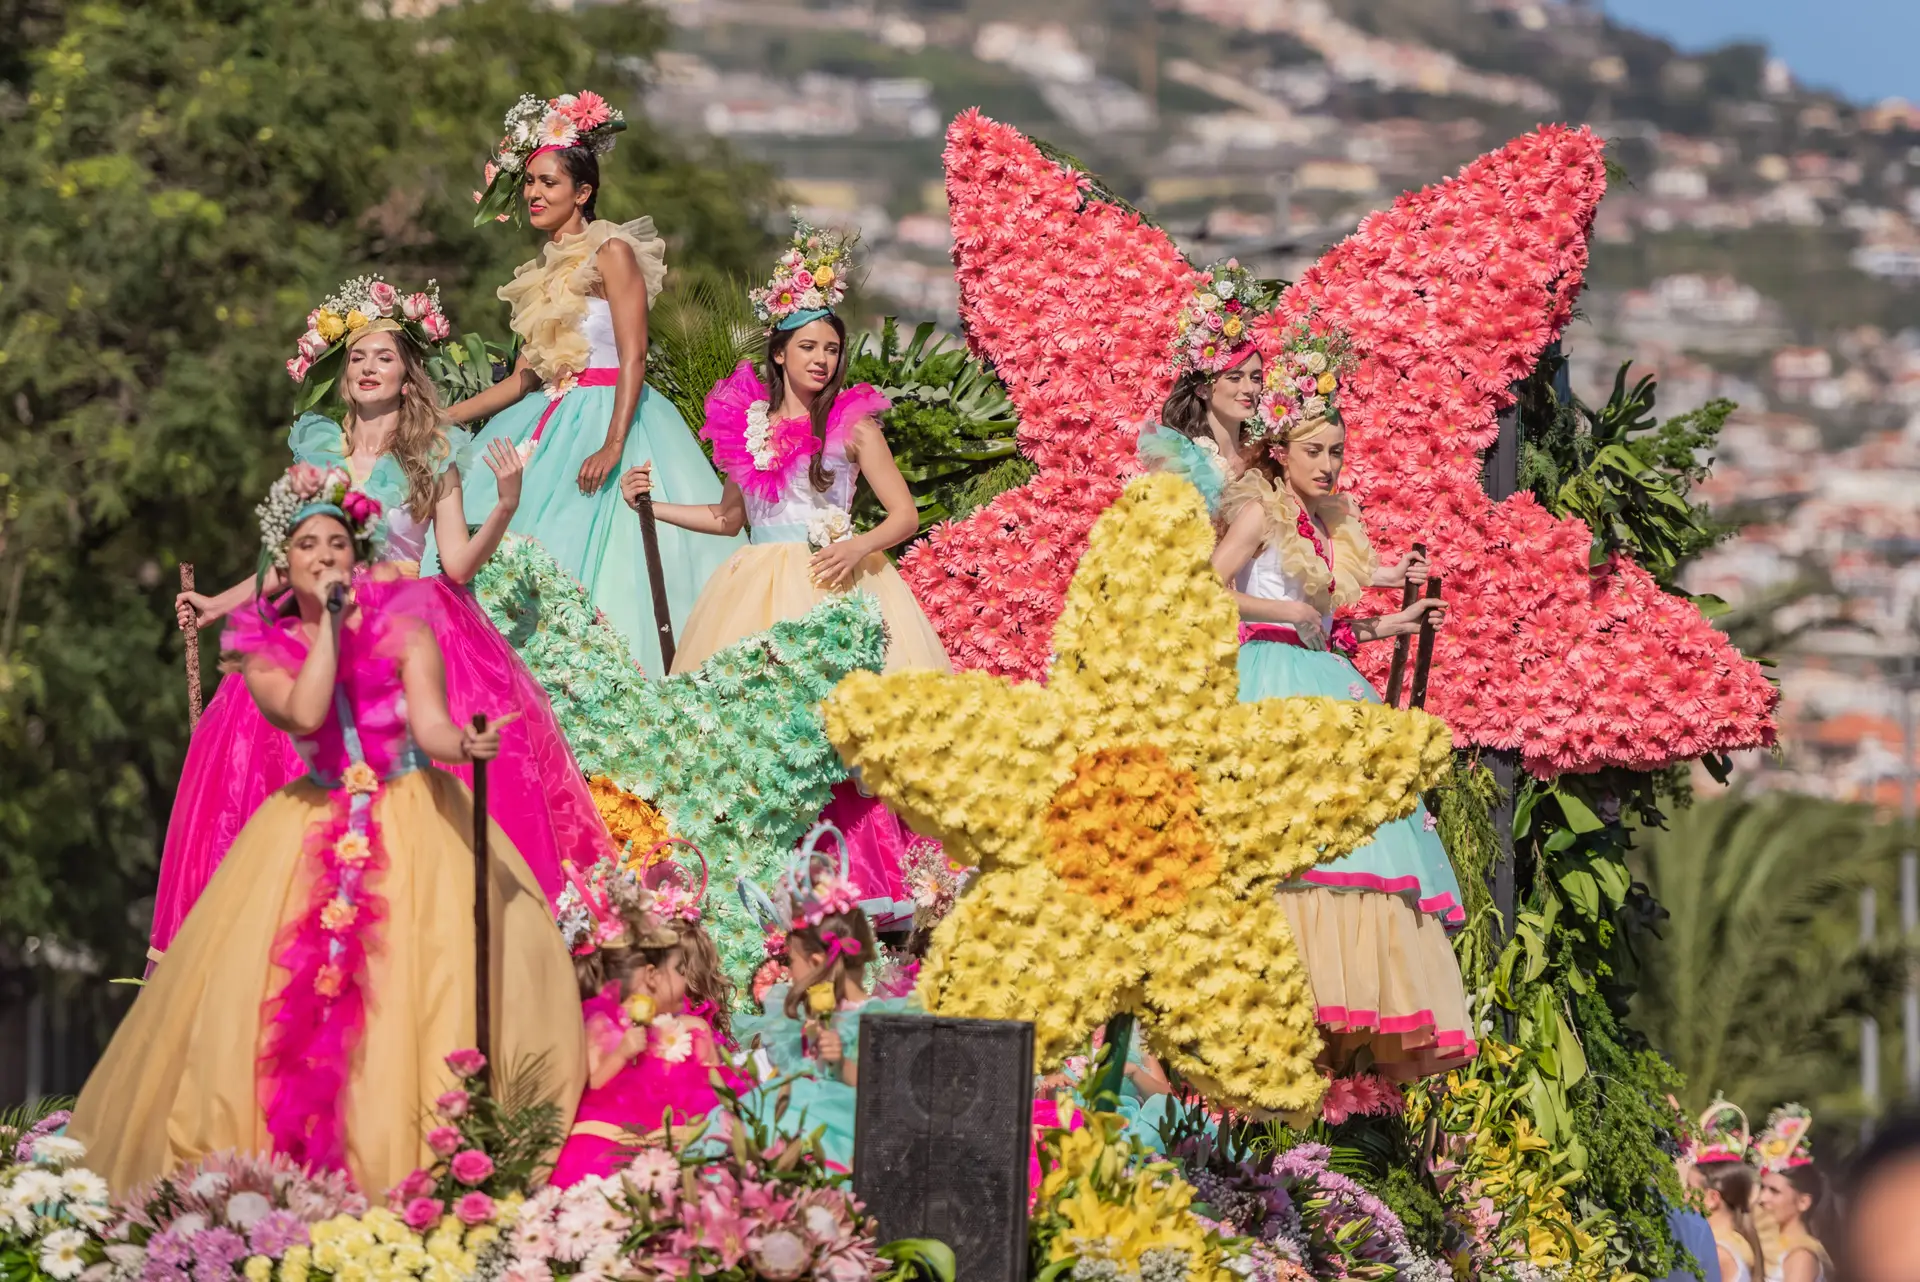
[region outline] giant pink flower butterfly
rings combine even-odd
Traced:
[[[1428,702],[1464,743],[1513,750],[1540,776],[1618,765],[1641,769],[1772,742],[1774,691],[1758,666],[1742,657],[1688,602],[1663,592],[1646,572],[1619,556],[1590,571],[1586,526],[1550,515],[1527,493],[1495,505],[1480,488],[1481,454],[1497,436],[1496,414],[1570,316],[1587,261],[1587,238],[1605,182],[1601,142],[1588,131],[1549,126],[1528,134],[1369,218],[1289,290],[1260,341],[1273,347],[1285,320],[1309,311],[1347,330],[1365,354],[1343,395],[1349,463],[1344,484],[1362,503],[1376,549],[1390,563],[1415,539],[1428,543],[1454,609],[1437,643]],[[1115,205],[1086,197],[1087,177],[1051,161],[1017,131],[969,110],[951,125],[945,157],[962,313],[973,350],[1000,373],[1021,415],[1020,447],[1040,473],[964,520],[940,527],[901,566],[959,667],[1037,680],[1045,674],[1051,630],[1092,522],[1133,472],[1137,426],[1155,416],[1171,382],[1166,367],[1177,315],[1197,275],[1164,234]],[[1381,685],[1391,647],[1363,650],[1361,670]],[[1374,592],[1369,611],[1393,608],[1392,593]]]

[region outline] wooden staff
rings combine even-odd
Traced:
[[[673,638],[669,603],[664,582],[664,575],[658,541],[656,518],[650,493],[638,496],[636,507],[641,527],[644,555],[651,589],[653,609],[662,661],[662,677],[670,673],[675,657],[675,644]]]
[[[476,999],[475,1045],[488,1060],[481,1076],[482,1085],[490,1083],[492,1052],[490,1021],[490,916],[487,793],[487,762],[476,760],[471,763],[474,810],[473,839],[475,886],[474,904]],[[485,714],[475,714],[471,727],[477,733],[482,733],[488,728]]]
[[[1432,612],[1428,611],[1422,618],[1409,708],[1418,709],[1424,706],[1436,632],[1432,620]],[[1428,599],[1437,600],[1441,597],[1441,579],[1437,576],[1430,576],[1427,582],[1425,594]]]
[[[1412,637],[1404,634],[1397,639],[1391,664],[1386,700],[1388,706],[1398,708],[1409,648]],[[1417,598],[1419,586],[1407,581],[1403,586],[1402,611],[1411,606]],[[1426,549],[1424,544],[1416,542],[1411,546],[1414,552],[1424,555]]]
[[[177,621],[183,634],[189,705],[189,733],[196,727],[202,711],[202,690],[197,618],[188,612],[177,614]],[[182,592],[193,593],[195,585],[195,572],[193,564],[182,562],[179,567],[179,577]]]

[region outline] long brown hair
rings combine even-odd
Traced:
[[[807,987],[830,982],[837,1001],[844,977],[850,976],[864,991],[867,966],[877,958],[877,947],[871,926],[864,912],[857,907],[848,912],[828,915],[815,925],[795,928],[788,935],[788,964],[791,971],[798,960],[794,947],[797,941],[809,953],[826,953],[827,947],[822,936],[829,931],[841,939],[852,939],[859,945],[857,953],[851,956],[841,953],[834,955],[823,973],[811,978]],[[783,1004],[788,1018],[799,1018],[806,993],[796,975]]]
[[[1211,376],[1202,371],[1190,369],[1179,376],[1163,405],[1160,417],[1163,424],[1191,439],[1199,439],[1212,435],[1208,420],[1209,403],[1199,392],[1211,384]]]
[[[1706,1187],[1718,1195],[1729,1212],[1736,1230],[1752,1251],[1754,1271],[1764,1270],[1765,1262],[1761,1240],[1752,1216],[1752,1201],[1757,1182],[1752,1168],[1742,1161],[1719,1161],[1695,1165]]]
[[[733,981],[725,974],[716,946],[701,922],[675,919],[671,924],[678,937],[683,957],[682,974],[686,981],[688,998],[693,1004],[707,1003],[713,1008],[708,1020],[721,1042],[731,1042],[730,1008],[734,989]]]
[[[822,318],[833,329],[840,343],[840,354],[834,370],[826,384],[813,400],[809,414],[813,434],[822,447],[812,455],[809,467],[809,479],[815,491],[824,492],[833,484],[834,475],[826,470],[824,451],[830,414],[836,399],[844,385],[848,359],[845,323],[836,315],[830,312]],[[805,326],[789,330],[775,328],[769,331],[766,347],[764,374],[772,398],[769,408],[770,414],[779,409],[786,394],[785,368],[775,360],[776,355],[783,355],[797,332]]]
[[[407,510],[416,522],[427,521],[437,500],[441,466],[452,450],[444,427],[445,413],[437,390],[412,342],[401,332],[381,330],[394,334],[393,342],[403,365],[402,394],[399,421],[384,451],[395,458],[407,483]],[[350,381],[343,372],[339,386],[346,409],[344,427],[350,439],[357,417]]]

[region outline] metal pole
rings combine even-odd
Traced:
[[[482,1084],[491,1082],[493,1050],[491,1035],[491,970],[490,871],[487,761],[475,760],[472,764],[474,888],[473,912],[475,935],[475,1048],[488,1058],[481,1074]],[[472,725],[475,732],[484,732],[488,722],[483,714],[475,714]]]

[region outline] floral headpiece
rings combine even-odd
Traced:
[[[850,877],[849,850],[843,833],[830,822],[817,823],[802,840],[785,874],[775,886],[772,897],[742,876],[736,886],[744,907],[770,932],[775,929],[788,932],[814,926],[830,916],[852,912],[861,906],[859,893]],[[818,849],[821,839],[830,835],[838,847],[837,858]],[[823,862],[829,864],[824,871],[816,867]]]
[[[604,949],[627,947],[672,947],[679,937],[657,920],[653,898],[634,869],[604,855],[583,874],[571,860],[562,860],[562,870],[567,883],[554,905],[555,918],[565,943],[576,958]],[[638,937],[630,924],[636,922],[641,926]]]
[[[703,853],[696,844],[681,838],[671,837],[656,843],[641,855],[628,857],[622,865],[632,875],[644,879],[652,895],[652,910],[660,917],[698,923],[702,918],[702,902],[709,883],[709,869]],[[673,858],[661,854],[677,845],[687,847],[699,861],[701,872],[697,888],[691,884],[691,877],[683,865]]]
[[[343,369],[345,353],[360,337],[377,332],[398,332],[411,339],[423,351],[451,336],[452,326],[442,310],[437,285],[430,281],[426,289],[405,295],[378,275],[365,275],[349,280],[307,316],[307,328],[299,340],[297,354],[285,364],[290,379],[303,387],[296,401],[297,413],[311,408],[335,386]]]
[[[1753,1144],[1753,1151],[1760,1167],[1769,1172],[1780,1173],[1813,1163],[1809,1133],[1814,1120],[1809,1111],[1798,1103],[1789,1103],[1773,1111],[1769,1118],[1767,1127]]]
[[[1336,426],[1341,424],[1339,407],[1342,385],[1355,359],[1347,335],[1337,330],[1312,328],[1309,317],[1296,323],[1288,334],[1279,354],[1266,365],[1263,378],[1264,389],[1254,417],[1246,427],[1254,440],[1280,435],[1316,421]]]
[[[628,127],[624,115],[595,92],[584,90],[546,99],[527,93],[506,114],[502,139],[484,171],[485,190],[473,193],[477,208],[474,225],[520,217],[516,196],[526,167],[535,156],[550,151],[582,146],[598,156],[611,151],[617,133]]]
[[[1250,325],[1257,315],[1271,308],[1275,300],[1274,292],[1234,259],[1219,261],[1201,273],[1193,294],[1176,320],[1178,336],[1172,358],[1172,373],[1177,377],[1191,371],[1215,375],[1236,366],[1254,348]]]
[[[1699,1117],[1692,1136],[1688,1137],[1683,1150],[1684,1159],[1696,1166],[1714,1163],[1744,1161],[1751,1146],[1747,1117],[1740,1108],[1724,1098],[1718,1097]]]
[[[384,536],[381,501],[353,487],[349,474],[341,469],[324,469],[303,463],[294,465],[274,483],[265,499],[255,507],[261,533],[263,563],[284,569],[288,563],[288,546],[294,530],[312,515],[333,515],[348,527],[358,559],[371,560]]]
[[[826,316],[844,300],[854,265],[854,248],[859,235],[815,227],[795,214],[792,219],[794,229],[789,250],[778,260],[774,273],[767,286],[748,291],[758,320],[776,329],[791,330]]]

